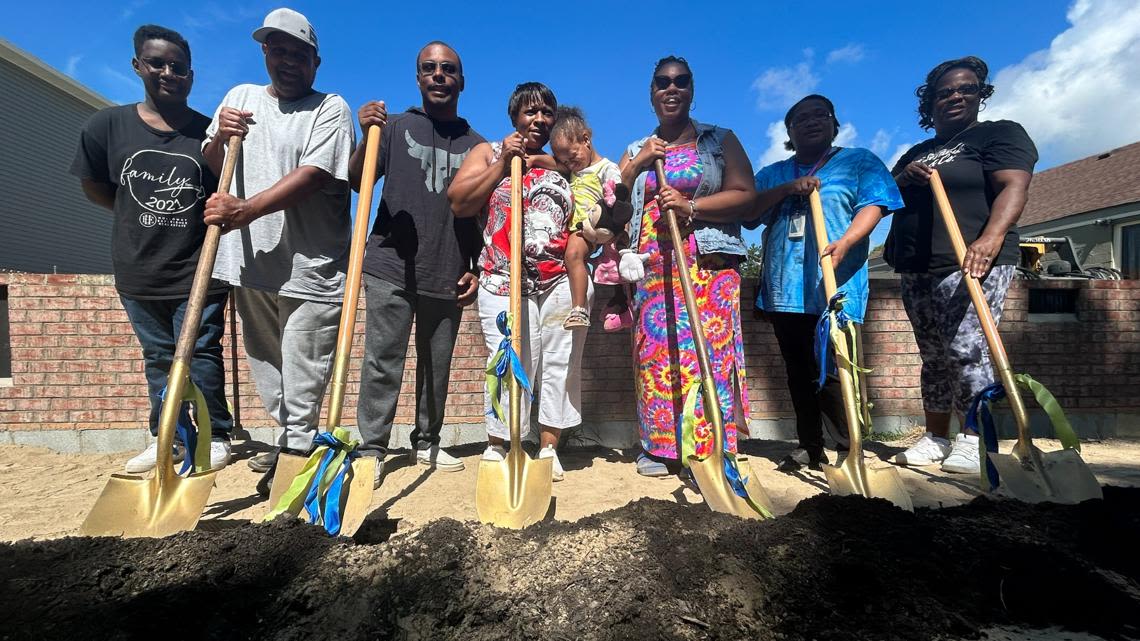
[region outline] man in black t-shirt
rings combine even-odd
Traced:
[[[201,147],[210,118],[189,108],[186,101],[193,82],[190,47],[179,33],[154,25],[144,25],[135,32],[133,68],[144,84],[145,102],[108,108],[93,115],[84,128],[71,172],[80,178],[87,199],[113,212],[112,252],[116,287],[143,351],[151,408],[149,423],[152,436],[156,435],[166,382],[205,232],[203,212],[207,197],[217,184],[202,156]],[[224,394],[225,378],[221,343],[228,286],[212,281],[202,316],[202,324],[190,367],[191,380],[203,391],[211,420],[210,468],[219,469],[229,463],[232,420]],[[157,443],[153,443],[126,463],[127,472],[142,473],[156,465]],[[184,454],[179,443],[174,454],[178,461]]]
[[[369,102],[359,110],[360,127],[366,132],[371,125],[383,126],[377,173],[385,179],[377,216],[368,244],[363,268],[367,307],[365,347],[358,404],[358,423],[362,436],[361,453],[384,460],[391,435],[413,321],[416,328],[416,417],[411,442],[416,461],[443,471],[462,471],[464,463],[438,447],[448,390],[451,360],[463,307],[474,301],[478,285],[472,266],[482,244],[474,218],[455,219],[447,197],[447,187],[470,149],[485,140],[457,115],[458,97],[465,86],[459,54],[442,42],[431,42],[418,53],[416,64],[417,81],[422,97],[422,108],[411,108],[389,120],[384,102]],[[353,188],[359,189],[365,145],[360,145],[352,157],[350,171]],[[383,464],[377,466],[376,484],[380,484]]]

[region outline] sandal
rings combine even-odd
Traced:
[[[589,313],[586,307],[574,306],[572,308],[563,324],[563,328],[567,330],[576,328],[589,327],[590,323]]]

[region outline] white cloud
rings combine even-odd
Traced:
[[[865,48],[862,44],[852,43],[828,53],[826,60],[827,64],[842,63],[856,63],[861,61],[865,58],[866,54]]]
[[[761,154],[758,161],[754,164],[754,168],[758,169],[773,163],[787,158],[793,153],[785,149],[784,144],[788,138],[786,128],[782,120],[777,120],[769,124],[767,129],[768,145],[767,149]]]
[[[858,133],[855,126],[850,123],[845,123],[841,125],[833,144],[834,146],[847,147],[854,146],[858,138]]]
[[[124,6],[120,14],[120,20],[124,21],[130,19],[135,13],[139,9],[147,5],[149,0],[133,0]]]
[[[890,146],[892,134],[883,129],[877,129],[868,148],[874,153],[881,158],[885,156]]]
[[[84,54],[77,54],[68,57],[64,70],[64,73],[69,76],[74,78],[76,75],[78,64],[83,58]]]
[[[759,109],[778,109],[787,107],[813,90],[819,84],[819,78],[812,70],[813,50],[804,49],[805,60],[793,66],[769,68],[753,81],[752,88],[758,94],[756,104]]]
[[[1067,16],[1071,26],[1055,38],[1048,49],[1033,53],[1020,62],[1000,70],[994,77],[995,93],[982,117],[986,119],[1013,119],[1026,127],[1047,160],[1065,162],[1140,140],[1140,90],[1140,5],[1136,0],[1078,0],[1070,6]]]
[[[905,153],[919,141],[914,142],[908,142],[900,144],[896,147],[893,153],[885,160],[885,164],[888,170],[891,170],[902,156]],[[877,154],[882,158],[883,158],[883,154]]]

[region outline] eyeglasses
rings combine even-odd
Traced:
[[[142,62],[153,72],[160,73],[169,68],[171,74],[180,78],[186,78],[190,72],[190,68],[187,64],[175,61],[165,61],[159,58],[137,58]]]
[[[432,75],[436,73],[437,68],[444,74],[450,76],[457,76],[459,73],[458,65],[449,61],[438,62],[430,60],[420,62],[419,67],[420,75]]]
[[[691,85],[692,79],[691,74],[680,74],[673,77],[662,75],[654,76],[654,84],[657,90],[663,91],[667,89],[672,85],[682,90],[687,89]]]
[[[794,127],[801,126],[811,121],[826,120],[831,120],[834,116],[830,112],[824,111],[818,111],[810,113],[801,113],[791,119],[790,124]]]
[[[961,84],[958,87],[941,89],[935,92],[935,98],[938,100],[944,100],[953,96],[956,92],[964,97],[972,96],[979,94],[981,90],[981,86],[976,83]]]

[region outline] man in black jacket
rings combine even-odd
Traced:
[[[460,57],[449,45],[436,41],[421,48],[416,61],[416,76],[423,103],[389,119],[384,102],[372,101],[361,107],[357,115],[363,132],[375,124],[383,127],[377,174],[385,178],[377,216],[368,244],[363,268],[367,307],[365,347],[358,404],[358,424],[362,435],[361,454],[379,457],[375,485],[380,483],[398,400],[413,321],[416,329],[416,416],[411,441],[416,462],[444,471],[462,471],[463,463],[439,447],[452,357],[463,307],[475,301],[478,283],[472,266],[482,243],[474,218],[455,218],[448,202],[447,187],[470,149],[485,140],[457,115],[458,98],[465,85]],[[350,177],[354,189],[359,189],[365,146],[360,145],[351,159]]]

